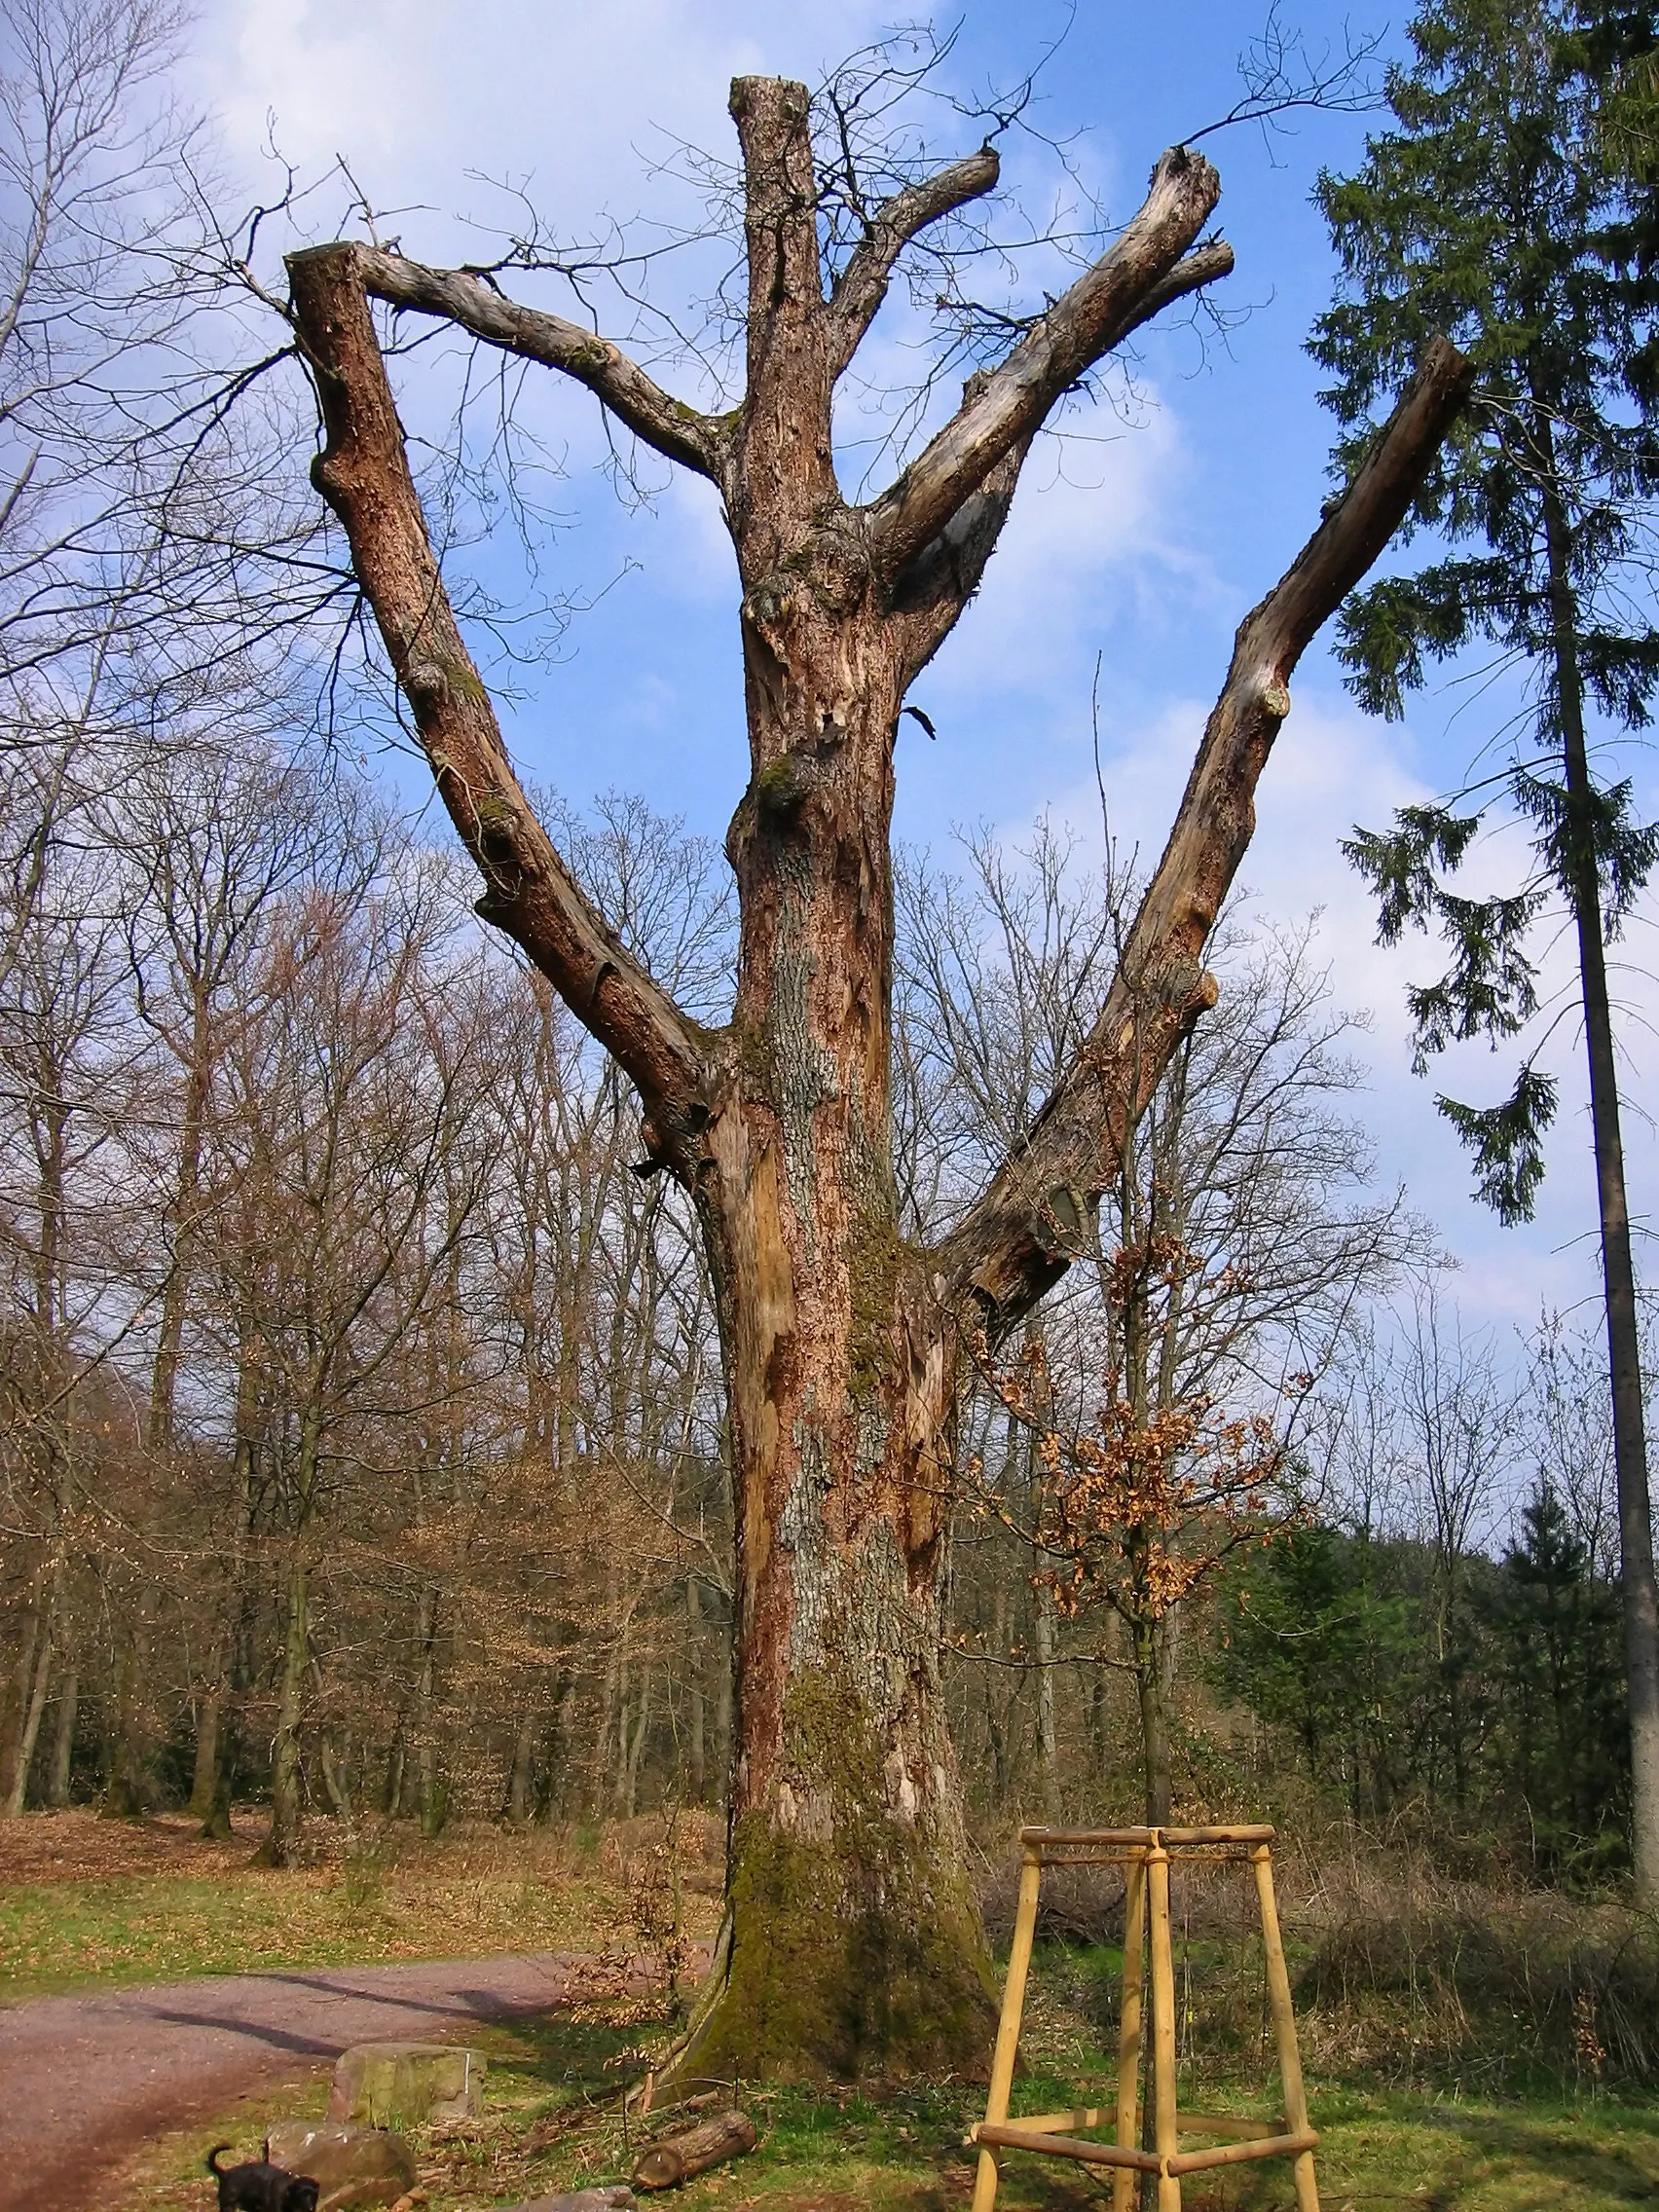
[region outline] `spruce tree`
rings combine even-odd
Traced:
[[[1501,1685],[1493,1746],[1526,1808],[1533,1856],[1561,1876],[1599,1866],[1623,1808],[1628,1785],[1618,1735],[1617,1618],[1607,1589],[1593,1577],[1589,1556],[1549,1478],[1540,1472],[1523,1510],[1519,1538],[1505,1554],[1490,1605],[1501,1651]]]
[[[1534,944],[1551,912],[1566,912],[1576,940],[1597,1175],[1621,1531],[1621,1583],[1631,1735],[1633,1849],[1639,1897],[1659,1904],[1659,1645],[1636,1308],[1605,951],[1659,855],[1659,834],[1635,821],[1630,784],[1600,779],[1591,763],[1603,736],[1646,723],[1659,675],[1659,635],[1648,622],[1647,530],[1659,458],[1649,420],[1653,366],[1646,338],[1655,301],[1640,185],[1610,153],[1599,99],[1605,43],[1568,0],[1427,0],[1410,28],[1415,61],[1388,78],[1392,128],[1369,140],[1365,166],[1352,177],[1322,176],[1317,190],[1343,269],[1336,303],[1316,324],[1309,350],[1337,380],[1325,396],[1345,428],[1338,463],[1347,462],[1435,330],[1447,330],[1477,364],[1477,394],[1423,488],[1415,519],[1435,534],[1437,557],[1354,595],[1345,611],[1340,647],[1353,691],[1370,711],[1394,719],[1433,663],[1483,645],[1526,682],[1527,710],[1477,753],[1482,780],[1448,802],[1403,809],[1386,831],[1357,830],[1346,851],[1379,897],[1382,942],[1417,927],[1445,943],[1446,972],[1409,994],[1419,1072],[1451,1043],[1477,1037],[1519,1043],[1521,1058],[1510,1095],[1494,1105],[1436,1100],[1473,1153],[1478,1195],[1509,1222],[1530,1216],[1558,1096],[1536,1055],[1542,1044]],[[1472,899],[1450,887],[1492,810],[1513,810],[1529,828],[1530,866],[1503,896]]]

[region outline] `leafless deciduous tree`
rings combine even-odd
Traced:
[[[1046,1794],[1055,1796],[1056,1595],[1092,1618],[1094,1655],[1133,1678],[1149,1821],[1171,1817],[1177,1627],[1182,1601],[1222,1559],[1294,1508],[1298,1488],[1287,1454],[1307,1391],[1328,1366],[1357,1307],[1432,1250],[1426,1228],[1397,1193],[1371,1192],[1372,1149],[1347,1106],[1364,1078],[1349,1049],[1363,1023],[1330,1004],[1330,978],[1313,960],[1313,926],[1257,928],[1236,908],[1220,920],[1210,949],[1224,987],[1216,1011],[1181,1041],[1127,1142],[1099,1216],[1099,1249],[1045,1312],[1046,1346],[1027,1346],[1027,1373],[1005,1370],[1023,1448],[998,1455],[989,1437],[976,1451],[999,1522],[1026,1536],[1033,1592],[1027,1664],[1037,1671],[1037,1735]],[[1130,923],[1133,890],[1114,864],[1080,871],[1068,837],[1045,822],[1017,856],[972,838],[965,882],[938,882],[914,867],[904,877],[900,1003],[908,1083],[936,1101],[910,1181],[969,1204],[988,1151],[1017,1147],[1084,1036],[1094,975],[1109,978]],[[1254,1424],[1246,1449],[1217,1450],[1224,1416]],[[1121,1518],[1132,1495],[1140,1523]]]
[[[813,102],[799,84],[752,76],[733,85],[746,274],[743,381],[723,408],[685,405],[612,342],[558,314],[512,302],[497,272],[436,269],[377,243],[335,242],[291,255],[292,313],[325,429],[313,481],[335,513],[445,806],[484,880],[480,913],[518,941],[639,1090],[651,1162],[692,1195],[717,1289],[738,1504],[736,1738],[727,1913],[713,1974],[681,2055],[682,2072],[714,2074],[953,2067],[977,2056],[990,2021],[988,1964],[967,1872],[957,1776],[940,1690],[940,1617],[954,1415],[968,1335],[1006,1336],[1091,1244],[1093,1215],[1172,1051],[1216,998],[1203,945],[1251,832],[1254,790],[1290,705],[1288,680],[1307,643],[1385,544],[1464,393],[1465,364],[1442,343],[1289,571],[1243,623],[1170,838],[1081,1043],[1021,1143],[941,1239],[922,1249],[900,1235],[891,1135],[894,737],[908,686],[953,627],[984,571],[1035,434],[1091,368],[1163,309],[1228,273],[1232,251],[1206,231],[1220,189],[1209,161],[1185,146],[1161,156],[1142,205],[1077,279],[969,382],[960,407],[893,482],[860,504],[843,498],[831,455],[833,398],[900,269],[942,220],[985,198],[1000,173],[994,145],[911,176],[882,200],[850,191],[841,139],[815,151]],[[421,508],[375,315],[381,308],[438,320],[584,385],[624,431],[719,491],[740,575],[751,781],[726,836],[740,905],[737,999],[723,1027],[693,1020],[583,892],[514,773],[489,693],[459,628]]]

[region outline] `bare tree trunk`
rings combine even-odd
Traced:
[[[1032,1562],[1037,1574],[1031,1588],[1032,1611],[1032,1654],[1036,1665],[1037,1721],[1041,1811],[1044,1820],[1051,1825],[1059,1821],[1060,1788],[1055,1701],[1055,1614],[1053,1589],[1043,1577],[1052,1563],[1050,1554],[1038,1547]],[[1033,1513],[1038,1492],[1036,1428],[1027,1428],[1025,1442],[1027,1510]]]
[[[688,1738],[687,1791],[690,1804],[701,1807],[707,1799],[706,1694],[704,1680],[706,1649],[702,1629],[699,1584],[695,1573],[686,1577]]]
[[[304,1822],[301,1763],[301,1737],[305,1687],[310,1669],[310,1567],[303,1531],[292,1544],[286,1589],[283,1651],[272,1764],[272,1823],[263,1857],[272,1866],[287,1866],[294,1862]]]
[[[1138,1620],[1130,1626],[1141,1728],[1146,1822],[1151,1825],[1168,1825],[1172,1807],[1172,1767],[1169,1729],[1169,1684],[1165,1651],[1165,1616],[1158,1620]]]
[[[228,1781],[221,1750],[222,1725],[226,1689],[222,1668],[200,1700],[193,1770],[193,1788],[186,1811],[202,1822],[202,1837],[226,1840],[232,1833]]]
[[[172,1260],[164,1288],[161,1319],[146,1425],[146,1446],[155,1453],[171,1447],[184,1321],[189,1296],[200,1190],[204,1112],[211,1074],[209,1007],[200,978],[195,987],[183,1114],[174,1190],[165,1215],[172,1245]]]
[[[36,1583],[35,1602],[25,1610],[20,1647],[16,1669],[0,1704],[0,1806],[9,1806],[17,1793],[21,1749],[40,1660],[50,1641],[43,1589],[44,1578]]]
[[[395,1819],[402,1814],[406,1773],[406,1741],[404,1723],[400,1720],[388,1756],[386,1788],[383,1802],[385,1818]]]
[[[434,1718],[434,1707],[438,1600],[436,1585],[424,1584],[419,1597],[417,1629],[421,1654],[415,1710],[415,1741],[420,1792],[420,1817],[424,1832],[433,1836],[443,1827],[445,1811]]]
[[[318,1758],[326,1793],[337,1818],[349,1831],[353,1825],[354,1818],[346,1767],[342,1760],[337,1759],[326,1738],[319,1734],[317,1742]]]
[[[38,1652],[28,1692],[18,1743],[14,1756],[11,1785],[0,1810],[0,1818],[18,1818],[22,1814],[26,1801],[28,1783],[41,1724],[47,1702],[54,1646],[50,1621],[38,1641]]]
[[[638,1712],[630,1741],[625,1724],[623,1733],[626,1750],[626,1759],[622,1808],[626,1817],[632,1819],[638,1811],[638,1788],[643,1753],[648,1731],[652,1679],[649,1668],[642,1669]]]
[[[127,1620],[118,1629],[117,1675],[114,1715],[108,1750],[109,1773],[99,1817],[114,1819],[138,1819],[144,1811],[144,1788],[138,1727],[138,1639],[136,1625]]]
[[[58,1683],[57,1710],[49,1763],[45,1801],[51,1809],[65,1809],[70,1803],[72,1765],[78,1712],[79,1680],[78,1663],[71,1657]]]
[[[535,1713],[528,1703],[522,1711],[514,1735],[505,1798],[505,1818],[512,1826],[521,1827],[529,1822],[532,1803],[532,1768],[535,1732]]]

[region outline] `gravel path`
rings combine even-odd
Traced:
[[[99,1995],[31,2000],[0,2011],[0,2212],[109,2212],[108,2176],[151,2135],[199,2118],[208,2122],[237,2100],[299,2079],[353,2043],[379,2039],[447,2040],[463,2034],[470,2022],[499,2022],[544,2010],[562,2000],[572,1956],[546,1953],[408,1965],[282,1972],[119,1990]]]

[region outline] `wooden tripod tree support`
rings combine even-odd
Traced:
[[[1139,2174],[1157,2174],[1159,2212],[1181,2212],[1181,2176],[1252,2159],[1293,2158],[1297,2212],[1320,2212],[1312,2155],[1318,2139],[1309,2120],[1271,1865],[1271,1825],[1200,1827],[1145,1827],[1074,1831],[1029,1826],[1021,1830],[1022,1867],[1014,1930],[984,2120],[972,2131],[980,2153],[972,2212],[993,2212],[1003,2152],[1015,2149],[1114,2168],[1113,2212],[1133,2212]],[[1210,1862],[1246,1859],[1253,1869],[1265,1946],[1267,1991],[1275,2032],[1285,2116],[1277,2127],[1222,2115],[1177,2113],[1174,1982],[1169,1905],[1169,1865],[1175,1855]],[[1044,1866],[1118,1862],[1125,1867],[1125,1929],[1116,2104],[1008,2120],[1009,2105]],[[1138,2098],[1149,1904],[1150,1920],[1154,2151],[1141,2148]],[[1182,2152],[1179,2138],[1185,2133],[1236,2138],[1202,2149]],[[1088,2141],[1080,2131],[1112,2129],[1113,2141]]]

